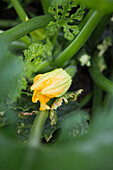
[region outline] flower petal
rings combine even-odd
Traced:
[[[36,82],[43,74],[37,74],[39,75],[35,76],[34,81],[35,84]]]
[[[41,104],[40,109],[41,110],[47,110],[51,108],[47,105],[47,102],[51,99],[49,98],[59,97],[63,95],[69,88],[71,84],[71,80],[72,82],[70,75],[68,75],[68,73],[61,68],[57,69],[56,69],[50,72],[46,73],[42,75],[42,74],[37,75],[34,79],[34,82],[32,86],[31,85],[31,90],[35,90],[34,91],[32,99],[33,102],[37,102],[39,100]]]
[[[51,98],[45,95],[41,94],[38,96],[38,99],[41,103],[46,104],[50,99]]]
[[[38,90],[34,90],[34,92],[32,98],[32,102],[35,103],[39,100],[38,97],[40,93],[40,91]]]
[[[41,103],[40,110],[42,111],[51,109],[50,108],[48,105],[44,104]]]
[[[45,109],[49,110],[51,108],[46,104],[50,99],[50,97],[40,94],[38,97],[39,102],[40,100],[41,105],[40,110],[47,110]]]
[[[32,85],[30,89],[33,90],[34,90],[34,86],[36,82],[43,74],[37,74],[39,75],[35,76],[33,85]]]
[[[42,94],[47,96],[51,98],[57,97],[63,90],[64,89],[59,88],[61,89],[55,88],[57,89],[51,89],[45,92],[41,92]]]
[[[36,81],[37,82],[33,84],[31,90],[35,90],[33,89],[38,90],[46,87],[46,82],[48,82],[48,80],[54,80],[52,79],[59,76],[56,75],[62,74],[61,70],[62,72],[62,69],[57,69],[55,70],[44,74]]]

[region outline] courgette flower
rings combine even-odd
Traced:
[[[31,90],[35,90],[34,91],[32,99],[32,102],[35,103],[38,101],[41,103],[40,110],[49,110],[50,108],[47,104],[48,101],[52,98],[56,97],[60,97],[64,94],[66,93],[70,86],[72,81],[71,76],[65,71],[61,68],[60,68],[44,74],[40,74],[36,76],[35,76],[33,85],[31,86]]]

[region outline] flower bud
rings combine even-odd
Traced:
[[[36,76],[35,76],[33,85],[31,86],[31,90],[34,90],[33,97],[32,96],[32,101],[35,103],[39,100],[41,104],[40,110],[48,110],[51,108],[46,104],[51,98],[58,97],[59,97],[66,93],[70,86],[72,81],[71,77],[66,71],[61,68],[60,68],[44,74],[40,74]]]

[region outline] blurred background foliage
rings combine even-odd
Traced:
[[[113,37],[112,33],[113,23],[109,21],[112,17],[109,13],[113,12],[113,1],[105,0],[86,1],[78,0],[82,4],[87,6],[90,8],[100,10],[103,14],[107,13],[96,28],[92,35],[87,42],[77,54],[76,61],[74,58],[67,62],[67,66],[72,65],[74,68],[73,83],[70,90],[74,91],[81,88],[85,89],[83,95],[79,98],[79,102],[71,102],[66,105],[64,104],[59,108],[55,114],[57,114],[57,124],[51,127],[49,117],[47,120],[43,129],[41,142],[42,144],[39,148],[35,149],[28,146],[28,141],[31,128],[36,116],[38,113],[39,103],[32,103],[31,99],[32,95],[29,88],[31,86],[35,73],[46,72],[46,70],[51,69],[56,67],[54,62],[57,55],[72,42],[73,37],[72,30],[68,29],[63,31],[61,27],[63,26],[58,19],[51,23],[50,24],[50,30],[56,29],[56,37],[59,33],[58,41],[51,36],[49,40],[46,38],[49,36],[48,31],[41,34],[45,37],[37,40],[38,35],[34,38],[31,36],[34,43],[29,45],[21,41],[15,41],[9,45],[6,41],[0,41],[0,166],[2,170],[14,169],[21,170],[50,169],[76,169],[81,170],[85,169],[90,170],[96,169],[111,170],[113,169],[113,110],[112,106],[113,98],[111,94],[103,92],[89,77],[87,69],[91,64],[91,54],[99,66],[99,70],[112,79],[112,61],[113,56],[112,54],[113,50],[112,45]],[[29,16],[32,17],[43,14],[45,9],[42,7],[45,1],[25,0],[21,0],[20,2],[27,11]],[[5,10],[12,10],[13,5],[10,0],[2,0],[1,2]],[[19,17],[15,16],[16,19],[11,24],[3,26],[3,24],[0,28],[5,30],[21,22]],[[41,70],[37,66],[46,61],[50,61],[51,66]],[[77,17],[78,21],[82,19],[84,12],[87,13],[87,9],[82,8],[81,13]],[[58,11],[54,11],[50,8],[51,13],[58,13],[64,9],[56,7]],[[35,9],[28,10],[36,5],[35,12],[32,11]],[[80,28],[76,27],[76,31],[81,30],[82,25]],[[57,28],[54,27],[54,23],[58,23]],[[73,24],[78,24],[77,19]],[[103,27],[103,21],[107,22]],[[62,4],[61,0],[58,2]],[[109,61],[108,58],[112,57]],[[83,72],[86,71],[87,75]],[[3,14],[2,16],[2,22],[3,20]]]

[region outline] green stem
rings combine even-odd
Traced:
[[[50,0],[41,0],[42,7],[45,14],[48,14],[48,10],[50,5]]]
[[[22,22],[23,20],[23,22],[28,20],[28,17],[23,8],[18,0],[11,0],[12,3],[18,15],[21,20]],[[20,39],[23,43],[24,41],[24,43],[28,48],[31,43],[31,40],[29,36],[26,35]]]
[[[113,110],[113,96],[107,93],[104,100],[103,107],[106,112],[111,112],[109,111]]]
[[[43,69],[47,68],[50,64],[51,63],[47,60],[44,61],[40,64],[39,65],[37,71],[43,70]]]
[[[91,92],[89,92],[82,100],[79,104],[79,108],[81,108],[85,106],[92,98],[93,97],[93,93]]]
[[[79,2],[79,3],[89,7],[89,8],[96,9],[102,13],[112,13],[113,11],[113,1],[111,0],[74,0],[78,2]]]
[[[93,116],[98,112],[98,109],[100,109],[102,105],[103,95],[103,90],[95,84],[94,85],[93,98],[93,104],[92,108]]]
[[[18,0],[11,0],[14,7],[18,15],[23,22],[28,20],[29,19],[26,13]],[[28,45],[28,48],[31,43],[31,41],[30,37],[27,36],[27,35],[23,37],[22,36],[21,41],[23,41],[26,45],[27,47]],[[39,37],[41,35],[41,31],[39,30],[35,30],[35,31],[30,33],[30,34],[32,38],[35,37],[36,37],[37,33]]]
[[[28,17],[21,5],[19,1],[17,0],[11,0],[12,3],[18,15],[22,21],[26,21],[26,20]]]
[[[41,140],[41,136],[43,128],[44,125],[49,113],[49,111],[45,110],[47,111],[39,111],[36,117],[31,130],[30,138],[28,147],[28,151],[26,155],[25,156],[21,169],[22,170],[31,170],[33,166],[37,151],[37,148],[39,148],[41,143],[40,140]]]
[[[19,21],[11,20],[6,20],[0,19],[0,27],[4,28],[11,27],[15,26],[20,23]]]
[[[11,42],[16,40],[33,31],[39,28],[43,28],[44,27],[52,20],[53,20],[53,19],[52,15],[45,15],[41,16],[35,17],[31,19],[29,19],[29,20],[22,23],[4,32],[0,34],[0,40],[8,42]]]
[[[107,92],[111,94],[112,96],[113,94],[113,82],[111,81],[102,74],[99,70],[97,65],[93,59],[91,67],[89,69],[90,75],[93,80],[95,83],[96,84],[102,89]]]
[[[75,73],[76,75],[77,70],[77,66],[73,65],[71,65],[67,67],[66,66],[65,71],[72,77],[74,77]]]
[[[110,15],[106,15],[102,17],[97,27],[94,32],[91,36],[90,38],[91,38],[89,42],[91,44],[89,44],[93,50],[95,48],[95,44],[98,44],[100,40],[100,38],[102,35],[108,22],[110,18]]]
[[[54,46],[58,36],[59,30],[60,29],[58,29],[53,37],[52,42],[53,46]]]
[[[104,98],[104,100],[103,107],[105,111],[110,112],[113,108],[113,103],[112,105],[113,101],[113,95],[111,95],[108,93],[107,93]],[[113,81],[113,69],[111,69],[111,71],[110,80]]]
[[[102,16],[98,11],[94,11],[88,21],[87,21],[85,25],[79,34],[73,42],[61,53],[60,54],[56,59],[56,64],[59,66],[61,66],[72,57],[73,57],[73,56],[82,46],[89,37],[90,35],[93,31],[95,27],[96,27]]]
[[[28,92],[23,92],[23,91],[20,93],[25,94],[28,96],[32,96],[32,94]]]
[[[21,51],[25,50],[26,46],[23,42],[17,40],[17,41],[12,42],[9,46],[9,48],[12,52]]]
[[[50,111],[45,110],[47,111],[39,111],[39,112],[36,117],[36,118],[33,124],[30,136],[29,146],[34,148],[38,148],[40,145],[41,135],[43,127],[48,116],[49,112]]]
[[[84,27],[87,22],[93,13],[95,11],[92,9],[91,8],[85,17],[80,23],[79,26],[80,30]]]

